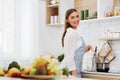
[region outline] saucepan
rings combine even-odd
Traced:
[[[97,72],[108,72],[109,70],[109,63],[98,63],[97,62],[96,67]]]

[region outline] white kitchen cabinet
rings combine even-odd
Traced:
[[[50,0],[46,0],[46,25],[49,26],[56,26],[64,24],[65,14],[66,10],[72,8],[74,8],[74,0],[68,0],[70,1],[66,0],[57,0],[58,2],[54,4],[49,3],[52,1]]]
[[[89,23],[99,22],[106,21],[111,21],[120,20],[120,15],[118,16],[114,16],[114,9],[115,3],[118,1],[114,0],[93,0],[89,1],[89,2],[88,4],[88,0],[74,0],[75,2],[74,1],[75,5],[75,7],[78,11],[80,15],[81,10],[83,10],[88,9],[89,11],[89,15],[90,17],[94,15],[96,11],[97,13],[97,18],[90,19],[86,20],[81,20],[81,22],[86,23],[86,22]],[[112,11],[112,16],[108,16],[110,17],[107,16],[106,18],[106,13],[110,11]],[[120,0],[119,3],[120,5]]]

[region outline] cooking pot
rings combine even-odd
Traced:
[[[109,70],[109,63],[97,63],[96,68],[97,72],[108,72]]]

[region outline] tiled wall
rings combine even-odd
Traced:
[[[120,20],[115,20],[117,21],[108,21],[102,22],[104,21],[99,22],[85,23],[81,23],[78,29],[79,34],[83,36],[87,44],[91,44],[93,47],[93,49],[96,45],[98,47],[98,51],[100,50],[102,46],[105,41],[99,40],[100,37],[104,37],[106,36],[105,31],[108,29],[113,32],[119,31],[120,33]],[[115,72],[120,73],[120,67],[119,69],[120,63],[120,41],[110,41],[110,42],[112,46],[113,51],[116,56],[116,57],[110,64],[110,72]]]

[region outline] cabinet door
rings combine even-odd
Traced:
[[[74,0],[60,0],[60,7],[58,8],[60,8],[59,12],[60,18],[60,24],[64,24],[65,16],[66,10],[71,9],[69,8],[74,8]]]

